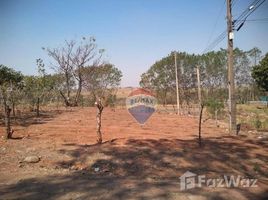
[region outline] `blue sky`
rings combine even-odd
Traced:
[[[209,40],[218,36],[226,27],[225,15],[226,11],[226,5],[223,0],[103,0],[0,0],[0,63],[21,71],[26,74],[36,74],[36,59],[41,58],[46,62],[48,72],[54,72],[49,67],[51,60],[40,47],[57,47],[66,40],[79,39],[84,36],[94,36],[97,41],[98,47],[106,50],[104,59],[114,64],[123,72],[122,86],[138,86],[140,75],[148,69],[155,61],[160,59],[174,50],[200,54],[205,48]],[[248,50],[256,46],[260,48],[264,53],[268,52],[268,26],[267,22],[247,22],[240,31],[235,33],[234,45],[242,49]],[[254,0],[235,0],[233,11],[234,18],[247,8]],[[252,14],[248,19],[268,18],[268,0]],[[214,50],[227,47],[225,38]]]

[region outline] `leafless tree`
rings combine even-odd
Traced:
[[[89,65],[92,66],[96,66],[99,64],[101,57],[103,51],[98,51],[95,38],[92,37],[88,38],[83,37],[80,43],[73,40],[68,42],[66,39],[64,46],[57,48],[52,48],[54,49],[47,48],[48,55],[53,58],[55,62],[54,69],[59,73],[64,74],[65,78],[65,86],[59,91],[64,100],[66,106],[77,106],[81,93],[83,85],[83,74],[82,74],[84,67]],[[74,88],[76,89],[75,94],[73,101],[71,101],[71,93]]]

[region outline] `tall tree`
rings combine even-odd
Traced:
[[[89,66],[84,68],[82,72],[83,76],[84,83],[84,87],[89,91],[93,98],[95,102],[95,106],[97,107],[97,113],[96,117],[97,123],[97,143],[101,144],[102,142],[101,122],[102,112],[104,108],[105,104],[103,103],[110,104],[108,105],[113,106],[115,99],[115,94],[120,83],[122,76],[122,72],[117,68],[111,64],[104,64],[98,67],[94,66]]]
[[[268,52],[262,60],[261,60],[259,65],[254,66],[252,72],[252,76],[257,84],[259,88],[263,89],[264,91],[268,92]]]
[[[255,47],[250,50],[246,52],[248,53],[248,54],[251,59],[252,65],[255,66],[257,65],[260,59],[262,52],[259,48]]]
[[[0,65],[0,97],[2,104],[4,108],[5,121],[6,131],[5,138],[8,139],[12,137],[12,132],[10,122],[10,116],[11,108],[10,103],[11,105],[10,98],[11,94],[14,86],[20,86],[18,85],[22,84],[23,76],[21,73],[14,70],[3,65]]]
[[[174,54],[172,51],[171,54],[165,57],[158,61],[150,67],[148,71],[142,74],[141,77],[140,86],[155,91],[157,97],[162,104],[165,105],[167,104],[169,99],[175,97],[175,91],[176,82],[174,62]],[[187,101],[191,99],[189,89],[196,86],[196,81],[195,68],[198,60],[198,56],[188,54],[184,52],[177,53],[178,66],[177,71],[178,69],[178,75],[179,85],[181,93],[180,95],[184,97],[183,99]]]
[[[250,60],[249,54],[245,51],[235,48],[234,51],[234,58],[235,76],[235,80],[236,86],[246,86],[251,85],[252,81],[253,81],[251,75],[252,66]]]
[[[40,105],[44,100],[46,97],[50,96],[56,86],[57,86],[55,77],[46,73],[45,69],[45,65],[41,59],[37,59],[38,75],[36,76],[25,76],[24,81],[24,92],[26,97],[31,104],[32,108],[37,107],[35,108],[37,117],[39,117],[40,113]]]
[[[181,52],[177,54],[180,97],[180,103],[189,105],[190,102],[194,102],[198,99],[194,88],[197,88],[196,81],[195,69],[198,65],[200,68],[201,83],[204,93],[204,98],[209,98],[211,97],[222,102],[226,101],[228,97],[227,88],[227,53],[225,49],[221,49],[218,51],[214,51],[201,55],[197,55]],[[146,72],[141,75],[140,85],[151,89],[155,92],[157,97],[163,104],[175,102],[176,97],[175,92],[175,70],[173,53],[172,53],[158,61],[149,68]],[[253,81],[250,73],[252,68],[252,64],[258,61],[261,51],[256,47],[249,51],[244,51],[237,48],[234,51],[234,64],[236,81],[237,89],[237,94],[238,102],[242,103],[256,97],[256,88],[254,88]]]
[[[118,87],[119,87],[121,80],[122,76],[122,72],[117,68],[111,64],[104,64],[97,67],[95,66],[89,66],[84,68],[82,72],[83,76],[84,83],[83,85],[91,94],[95,101],[100,98],[105,99],[105,104],[112,103],[114,102],[108,102],[112,100],[116,100],[111,97],[114,97]]]
[[[141,75],[141,79],[140,83],[141,87],[147,88],[152,90],[155,91],[157,97],[162,104],[165,105],[167,104],[167,99],[168,93],[174,90],[175,86],[175,73],[174,62],[174,58],[171,53],[170,55],[158,61],[149,68],[149,70]]]
[[[227,61],[226,50],[222,49],[219,51],[214,52],[216,51],[209,52],[201,56],[200,61],[202,68],[201,67],[203,74],[202,83],[204,87],[209,88],[212,94],[214,88],[217,88],[226,87],[227,79]]]
[[[60,93],[64,100],[66,106],[78,106],[78,101],[80,97],[83,85],[83,77],[82,72],[85,66],[98,66],[103,51],[98,50],[95,38],[91,37],[89,38],[83,37],[81,41],[77,42],[73,40],[71,41],[65,41],[64,47],[56,48],[47,48],[48,55],[54,59],[55,63],[54,67],[57,72],[61,74],[64,74],[66,87],[66,91],[61,90]],[[71,92],[75,90],[75,95],[72,102],[71,97]],[[77,84],[77,87],[74,87],[74,84]]]

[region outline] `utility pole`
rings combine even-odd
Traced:
[[[179,116],[180,112],[180,107],[179,92],[179,87],[178,78],[177,63],[177,52],[174,53],[175,65],[175,69],[176,83],[176,88],[177,102],[177,113]]]
[[[201,109],[202,102],[201,91],[200,75],[200,66],[198,65],[196,69],[197,73],[197,77],[198,91],[198,97],[199,105],[199,109]]]
[[[229,132],[232,133],[236,133],[237,126],[236,125],[236,106],[235,87],[234,76],[233,57],[233,43],[234,35],[233,30],[232,11],[231,4],[232,0],[227,0],[227,24],[228,42],[227,40],[228,46],[228,53],[227,51],[228,57],[228,83],[229,97],[228,102],[229,100],[229,119],[230,117],[229,126]]]

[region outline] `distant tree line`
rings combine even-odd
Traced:
[[[183,52],[177,52],[178,75],[181,104],[189,105],[189,104],[198,102],[197,93],[196,91],[197,85],[196,66],[200,67],[202,94],[205,100],[210,101],[216,100],[223,103],[228,100],[227,75],[227,52],[224,48],[217,51],[212,51],[202,55],[190,54]],[[238,48],[234,49],[234,58],[235,78],[237,103],[245,103],[251,100],[258,100],[260,95],[265,95],[264,90],[267,90],[267,86],[268,74],[258,65],[265,65],[267,71],[267,55],[262,60],[262,52],[256,47],[248,51],[244,51]],[[163,104],[163,105],[176,103],[176,83],[174,61],[174,52],[171,52],[169,55],[156,62],[144,73],[141,76],[140,86],[153,90],[158,98],[159,103]],[[216,105],[215,103],[211,102],[210,105]]]

